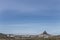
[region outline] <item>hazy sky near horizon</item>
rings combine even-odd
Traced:
[[[0,33],[6,33],[19,34],[38,34],[44,31],[45,29],[48,33],[55,34],[60,34],[60,0],[0,0]]]

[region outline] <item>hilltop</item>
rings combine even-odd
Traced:
[[[60,40],[60,35],[54,35],[48,34],[45,30],[44,32],[38,35],[18,35],[10,34],[6,34],[0,33],[0,39],[3,40],[3,39],[6,40],[23,40],[21,39],[26,40],[45,40],[43,39],[49,40],[47,39],[52,40],[58,40],[56,39]]]

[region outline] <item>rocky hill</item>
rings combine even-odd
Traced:
[[[48,34],[45,30],[44,32],[38,35],[18,35],[10,34],[6,34],[0,33],[0,40],[60,40],[60,35],[54,35]]]

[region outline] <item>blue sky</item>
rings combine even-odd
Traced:
[[[48,33],[55,34],[60,34],[60,0],[0,0],[0,31],[1,33],[5,33],[10,34],[8,33],[13,34],[37,34],[42,33],[45,29]]]

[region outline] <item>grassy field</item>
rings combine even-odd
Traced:
[[[0,38],[0,40],[60,40],[60,38],[50,37],[52,38],[39,38],[35,37],[37,38],[18,38],[20,39],[14,38]]]

